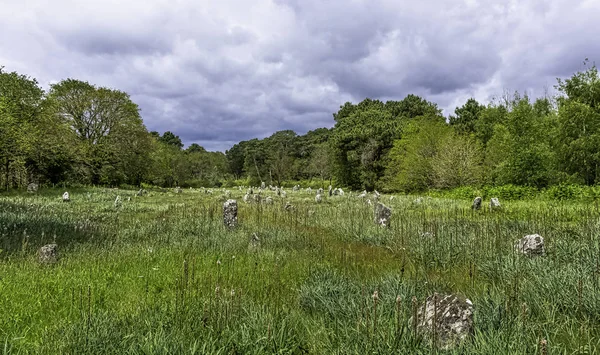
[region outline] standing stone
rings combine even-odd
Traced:
[[[340,196],[344,196],[344,191],[340,188],[339,187],[338,192]]]
[[[357,197],[361,198],[365,198],[367,194],[365,193],[367,192],[364,192],[362,193]]]
[[[480,210],[481,208],[482,202],[482,198],[480,197],[476,197],[473,201],[472,205],[472,209],[475,210]]]
[[[243,198],[244,203],[249,203],[250,201],[250,195],[247,193],[246,193]]]
[[[117,208],[121,207],[122,206],[122,202],[120,196],[117,195],[114,202],[114,207]]]
[[[281,190],[278,186],[276,189],[276,192],[277,196],[281,196]]]
[[[179,186],[175,188],[175,193],[177,194],[181,194],[182,192],[182,190]]]
[[[41,247],[39,250],[38,255],[38,261],[42,264],[55,264],[58,260],[58,248],[57,244],[53,243]]]
[[[317,191],[317,194],[321,194],[322,195],[324,191],[323,188],[319,188]]]
[[[249,244],[249,250],[251,250],[251,251],[260,249],[261,245],[261,243],[260,239],[257,234],[258,233],[253,233],[250,239]]]
[[[136,194],[138,197],[143,195],[143,189],[139,189],[141,190],[138,190],[137,194]]]
[[[262,181],[261,184],[261,188],[263,191],[266,187],[266,185],[264,181]]]
[[[545,254],[544,242],[544,238],[538,234],[531,235],[527,235],[516,242],[514,246],[515,250],[525,255],[530,256],[539,256]]]
[[[269,196],[267,196],[265,200],[265,203],[269,205],[272,205],[273,203],[273,199]]]
[[[252,195],[253,193],[253,189],[251,188],[249,188],[247,194]]]
[[[374,219],[376,224],[386,227],[390,227],[390,221],[392,212],[390,208],[386,206],[381,203],[376,203],[374,210]]]
[[[491,198],[490,203],[490,207],[492,210],[501,208],[501,205],[498,199],[499,198]]]
[[[223,208],[223,217],[224,223],[228,228],[232,228],[236,227],[237,223],[237,211],[238,213],[237,201],[232,199],[229,199],[224,203]]]
[[[68,192],[64,192],[62,196],[63,203],[64,202],[69,202],[70,200],[70,196]]]
[[[38,184],[34,183],[29,183],[27,187],[27,192],[30,193],[34,193],[38,191]]]
[[[322,198],[321,194],[317,194],[315,198],[315,202],[317,203],[321,203],[322,202]]]
[[[328,196],[331,197],[332,197],[333,193],[333,190],[331,185],[329,185],[328,190]]]
[[[428,297],[424,305],[419,308],[416,316],[416,320],[411,319],[411,323],[416,325],[416,332],[435,344],[435,347],[447,350],[464,340],[473,333],[473,303],[468,299],[454,295],[438,295],[437,293]]]
[[[285,192],[282,188],[281,190],[281,197],[286,198],[287,196],[286,190]]]

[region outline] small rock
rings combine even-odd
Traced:
[[[441,295],[437,294],[428,297],[424,305],[420,307],[417,313],[416,320],[411,319],[411,323],[416,324],[416,332],[432,342],[435,341],[436,347],[447,350],[464,340],[473,333],[473,303],[468,299],[452,295]]]
[[[315,198],[315,202],[317,203],[321,203],[322,202],[322,198],[321,194],[317,194]]]
[[[243,202],[245,203],[249,203],[250,201],[250,195],[247,193],[246,193],[243,198]]]
[[[294,207],[292,207],[294,206],[289,203],[289,200],[284,207],[285,210],[288,211],[293,210]]]
[[[114,207],[117,208],[118,208],[122,206],[122,202],[120,196],[116,196],[114,203]]]
[[[527,235],[517,241],[514,246],[515,250],[525,255],[530,256],[539,256],[545,254],[544,242],[544,238],[538,234],[531,235]]]
[[[274,204],[273,203],[273,199],[269,196],[267,196],[264,201],[265,201],[265,204],[270,205]]]
[[[38,261],[42,264],[55,264],[58,260],[58,248],[57,244],[53,243],[41,247],[39,250],[38,255]]]
[[[182,190],[179,186],[175,188],[175,193],[177,194],[181,194],[182,192]]]
[[[38,191],[39,185],[36,183],[29,183],[27,187],[27,192],[30,193],[34,193]]]
[[[64,202],[69,202],[70,200],[70,196],[68,192],[64,192],[62,196],[63,203]]]
[[[257,234],[258,233],[253,233],[250,239],[249,244],[249,249],[251,250],[255,250],[260,249],[261,245],[261,242]]]
[[[232,228],[236,227],[237,223],[237,211],[238,213],[237,201],[232,199],[229,199],[224,203],[223,208],[223,219],[224,223],[228,228]]]
[[[391,209],[381,203],[377,203],[375,206],[374,211],[374,219],[376,224],[386,227],[390,227],[390,221],[392,213]]]
[[[501,205],[498,199],[499,198],[491,198],[490,203],[490,207],[492,210],[501,208]]]
[[[480,197],[476,197],[473,201],[472,205],[472,209],[475,210],[480,210],[481,208],[482,202],[482,198]]]

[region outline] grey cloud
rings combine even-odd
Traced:
[[[66,0],[57,0],[50,5],[44,0],[26,2],[9,1],[0,15],[0,31],[12,34],[0,42],[0,65],[35,76],[43,83],[73,77],[126,91],[141,108],[145,124],[150,130],[173,131],[187,144],[198,143],[209,149],[224,150],[241,140],[266,137],[278,130],[292,129],[299,133],[333,124],[332,114],[346,101],[358,102],[366,97],[399,100],[412,92],[438,103],[447,115],[471,96],[483,102],[507,89],[541,93],[559,77],[565,77],[582,68],[583,58],[600,61],[600,45],[593,30],[600,13],[600,3],[593,1],[546,1],[510,2],[487,0],[465,0],[460,2],[375,0],[371,1],[259,0],[250,4],[244,0],[226,0],[199,4],[190,0],[150,3],[140,0],[124,2],[113,0],[83,2],[76,10]]]

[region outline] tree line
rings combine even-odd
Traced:
[[[484,104],[471,98],[446,118],[436,104],[416,95],[408,95],[402,100],[384,102],[368,98],[356,104],[346,102],[333,116],[335,124],[332,128],[319,128],[301,136],[290,130],[279,131],[266,138],[240,141],[224,153],[207,151],[196,143],[184,149],[181,139],[172,132],[148,132],[142,121],[139,108],[126,93],[69,78],[53,85],[45,93],[35,79],[13,72],[0,71],[0,181],[5,189],[24,187],[30,182],[117,186],[149,184],[166,187],[187,186],[258,185],[262,182],[280,186],[301,183],[333,184],[353,189],[413,192],[431,189],[449,189],[465,186],[489,186],[512,185],[540,188],[562,184],[596,185],[600,178],[600,81],[596,66],[589,66],[566,79],[556,81],[557,95],[533,99],[521,93],[505,94]]]

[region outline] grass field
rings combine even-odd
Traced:
[[[424,198],[422,203],[414,203],[416,196],[382,196],[381,200],[394,210],[389,230],[373,223],[373,208],[355,195],[335,196],[315,204],[313,193],[289,191],[285,200],[268,191],[275,204],[242,203],[243,190],[231,189],[231,197],[239,201],[239,226],[229,231],[222,221],[223,190],[208,195],[197,189],[182,192],[151,190],[148,195],[136,197],[136,191],[105,189],[70,190],[72,202],[62,203],[62,191],[49,189],[34,194],[4,193],[0,198],[0,353],[81,354],[162,354],[166,353],[227,354],[341,354],[432,353],[438,351],[414,333],[409,321],[414,310],[413,297],[420,303],[432,293],[459,293],[473,301],[475,331],[470,340],[449,352],[475,354],[541,354],[540,341],[546,339],[548,354],[588,354],[600,352],[600,223],[598,207],[594,202],[504,201],[502,211],[471,211],[470,201]],[[534,258],[523,257],[513,250],[515,240],[536,232],[545,237],[546,256]],[[54,241],[60,246],[60,261],[47,267],[37,262],[37,248]],[[113,203],[118,194],[124,202],[118,209]],[[283,209],[287,200],[295,207],[290,210]],[[379,301],[373,302],[373,292],[378,291]],[[252,242],[254,232],[260,241]]]

